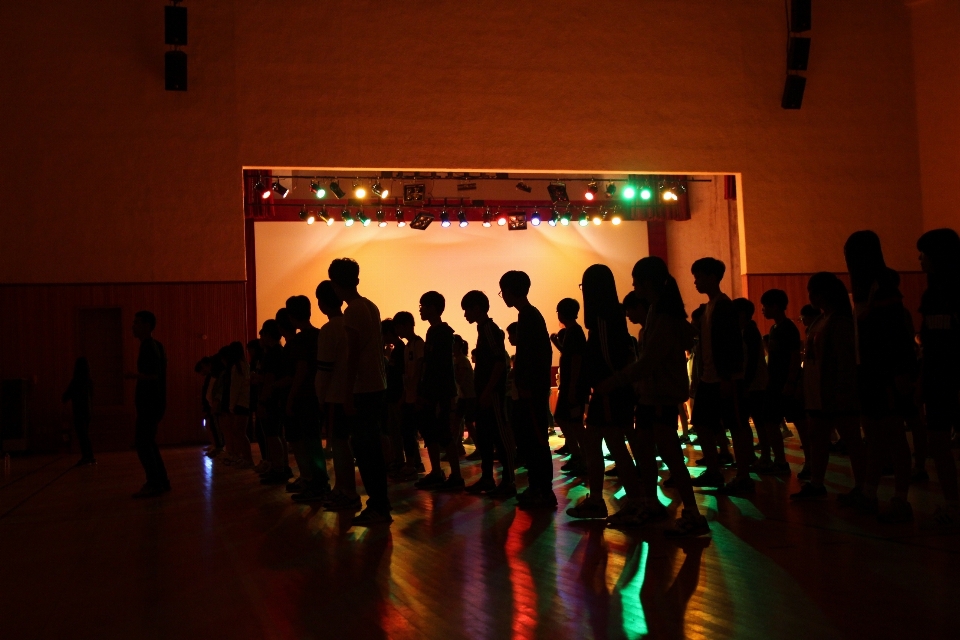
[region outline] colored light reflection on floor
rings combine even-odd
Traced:
[[[615,588],[619,595],[622,614],[622,626],[625,637],[631,640],[640,639],[648,633],[646,618],[641,600],[641,595],[649,552],[649,544],[645,541],[634,549],[630,557],[626,563]]]

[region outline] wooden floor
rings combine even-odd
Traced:
[[[163,450],[174,491],[151,502],[128,498],[143,480],[134,452],[101,454],[97,467],[71,469],[75,456],[16,458],[0,489],[0,637],[12,640],[63,638],[438,638],[828,638],[958,638],[956,610],[960,597],[960,533],[926,533],[919,524],[888,526],[838,508],[834,500],[790,505],[786,495],[797,487],[796,480],[764,479],[751,499],[697,495],[711,520],[712,537],[678,544],[664,539],[658,527],[624,533],[570,520],[563,512],[530,514],[477,497],[419,492],[407,484],[391,487],[395,521],[391,528],[349,528],[349,517],[291,503],[281,487],[260,487],[253,472],[233,470],[205,458],[199,448]],[[917,514],[933,511],[936,483],[932,482],[911,494]],[[580,483],[559,478],[555,482],[562,508],[586,492]],[[833,457],[829,488],[842,489],[846,458]],[[615,507],[616,481],[608,481],[610,507]],[[472,462],[467,481],[480,472]]]

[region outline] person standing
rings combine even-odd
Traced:
[[[582,327],[577,321],[580,311],[580,302],[571,298],[564,298],[557,305],[558,322],[564,327],[560,333],[551,335],[551,340],[560,353],[558,394],[554,415],[555,420],[566,437],[566,444],[570,457],[569,461],[561,467],[561,471],[573,475],[586,475],[586,464],[584,454],[584,410],[587,398],[580,380],[587,343],[587,339]]]
[[[343,324],[347,335],[348,351],[345,385],[352,393],[347,393],[344,404],[344,414],[351,427],[351,441],[361,478],[368,497],[366,508],[351,521],[354,526],[368,526],[381,523],[392,523],[391,508],[387,490],[387,471],[381,443],[381,424],[386,398],[386,384],[380,311],[376,305],[358,293],[360,267],[356,261],[348,258],[334,259],[327,271],[338,297],[347,303]]]
[[[517,397],[512,415],[513,426],[517,439],[518,453],[525,461],[528,473],[528,488],[517,496],[521,508],[556,508],[557,500],[552,487],[553,476],[552,459],[548,437],[552,350],[546,323],[540,311],[529,302],[528,295],[531,284],[529,276],[524,271],[508,271],[500,279],[501,296],[507,306],[518,310],[514,378]]]
[[[136,380],[135,401],[136,416],[135,431],[135,443],[138,455],[146,476],[146,482],[132,497],[136,499],[157,497],[171,489],[166,470],[156,440],[158,426],[164,415],[166,406],[166,376],[167,360],[163,345],[152,337],[157,322],[155,314],[142,309],[135,314],[132,329],[134,336],[141,342],[138,356],[136,373],[127,373],[125,378]]]
[[[91,417],[92,387],[89,364],[86,357],[79,357],[75,362],[73,377],[61,400],[65,403],[71,401],[74,426],[82,456],[75,466],[83,466],[97,463],[93,454],[92,446],[89,436],[89,429]]]

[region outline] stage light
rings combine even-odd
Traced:
[[[433,215],[425,211],[417,213],[410,226],[413,229],[424,231],[435,219]]]
[[[398,206],[395,212],[395,217],[397,222],[397,226],[401,228],[406,226],[406,223],[404,219],[404,215],[403,210]]]
[[[586,210],[587,209],[583,208],[580,213],[578,222],[580,226],[587,226],[589,223],[589,221]]]
[[[653,193],[652,188],[648,186],[645,186],[640,189],[639,194],[640,199],[644,201],[649,201],[652,197]]]
[[[627,184],[624,188],[622,193],[625,200],[632,200],[636,197],[636,193],[637,193],[636,189],[633,185]]]
[[[516,184],[516,189],[522,191],[526,193],[531,193],[533,188],[529,186],[522,180]]]
[[[612,197],[616,194],[617,188],[615,182],[609,182],[607,186],[605,191],[608,198]]]
[[[259,178],[255,186],[255,191],[259,194],[262,199],[266,199],[270,197],[271,193],[269,186],[265,186],[263,182]]]
[[[596,181],[591,180],[588,184],[587,188],[584,194],[584,198],[589,201],[594,200],[598,191],[598,186]]]
[[[618,225],[622,222],[622,218],[619,213],[614,213],[612,217],[611,218],[611,222],[614,226]]]
[[[371,223],[370,219],[364,212],[362,206],[358,211],[357,217],[363,227],[367,227]]]
[[[530,223],[534,226],[539,226],[541,223],[541,217],[538,211],[534,209],[529,218]]]
[[[565,184],[561,181],[557,181],[551,183],[548,187],[548,192],[553,203],[562,202],[569,202],[569,198],[567,193]]]
[[[388,197],[389,193],[389,189],[383,189],[379,181],[375,181],[371,188],[371,192],[378,198],[384,198]]]
[[[387,224],[384,211],[381,209],[377,209],[376,213],[376,217],[378,222],[378,226],[382,228],[387,226]]]
[[[280,183],[278,178],[272,185],[272,190],[278,194],[282,198],[286,198],[289,192],[289,190]]]
[[[662,180],[659,185],[660,193],[660,197],[663,202],[674,203],[678,201],[680,195],[684,190],[681,184],[675,180]]]
[[[601,215],[597,214],[593,216],[592,221],[595,225],[599,225],[602,223],[603,219]]]
[[[562,226],[568,226],[571,220],[571,215],[569,209],[566,209],[560,216],[560,222]]]
[[[355,197],[359,199],[365,198],[367,194],[366,190],[363,186],[359,181],[355,181],[353,185],[353,189]]]
[[[354,224],[354,220],[350,213],[349,213],[348,209],[344,208],[341,213],[341,216],[345,226],[349,227]]]
[[[467,227],[469,223],[465,211],[462,209],[460,209],[457,215],[460,227],[462,228]]]
[[[552,227],[556,226],[558,222],[560,217],[558,212],[554,207],[551,212],[550,216],[548,220],[548,224]]]
[[[487,208],[483,215],[483,219],[482,226],[487,228],[491,227],[491,222],[492,216],[489,208]]]
[[[313,224],[316,219],[316,214],[312,213],[309,213],[305,207],[302,207],[299,213],[299,218],[304,221],[308,224]]]
[[[311,190],[318,199],[324,198],[326,194],[326,190],[318,183],[315,181],[311,181],[310,186]]]
[[[332,226],[334,223],[334,219],[327,212],[325,206],[318,214],[319,219],[325,222],[328,226]]]
[[[334,180],[329,183],[328,187],[330,192],[334,194],[338,199],[342,199],[344,197],[345,193],[340,187],[337,180]]]
[[[441,211],[440,218],[442,228],[447,228],[451,225],[449,215],[445,209]]]
[[[507,223],[507,216],[502,214],[498,214],[497,218],[497,222],[498,226],[505,226]]]

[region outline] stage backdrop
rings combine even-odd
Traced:
[[[360,262],[360,292],[376,303],[385,319],[404,309],[416,315],[418,335],[424,336],[426,328],[417,315],[419,296],[430,289],[440,291],[448,301],[444,319],[473,346],[477,332],[464,320],[459,301],[469,289],[483,290],[491,300],[491,315],[502,328],[516,320],[516,312],[506,307],[498,296],[498,279],[507,269],[525,270],[532,278],[530,301],[542,311],[551,332],[559,330],[555,309],[558,301],[567,296],[582,302],[578,286],[584,269],[595,263],[607,264],[614,272],[621,299],[630,290],[632,265],[647,254],[646,222],[626,222],[620,225],[543,227],[511,232],[499,227],[485,228],[475,223],[466,228],[441,228],[436,223],[424,232],[392,226],[363,228],[286,222],[256,222],[257,322],[272,317],[289,295],[305,294],[314,302],[314,325],[325,321],[316,309],[314,293],[317,284],[325,278],[331,259],[348,256]]]

